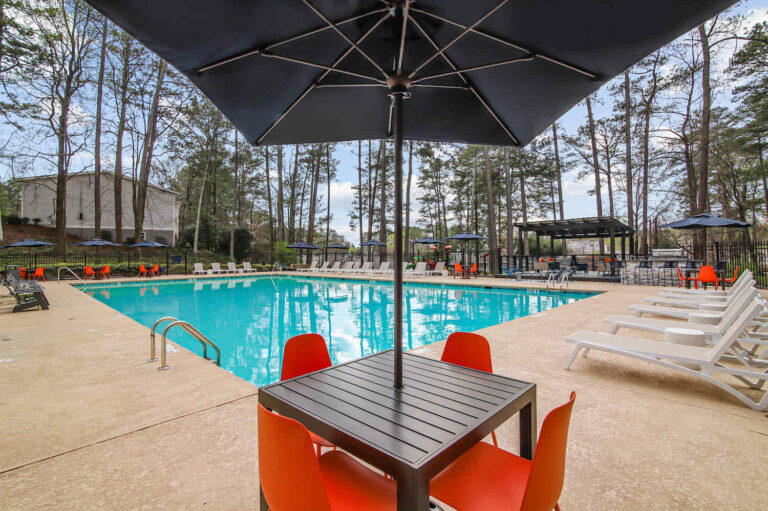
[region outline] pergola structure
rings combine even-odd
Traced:
[[[621,237],[621,253],[622,259],[626,259],[626,237],[630,238],[630,255],[634,255],[634,229],[614,217],[606,216],[600,217],[592,217],[561,220],[545,220],[514,224],[518,229],[521,249],[524,232],[532,232],[536,233],[536,247],[537,257],[541,257],[540,237],[545,236],[550,236],[550,252],[554,257],[554,239],[564,240],[573,239],[609,238],[610,255],[612,262],[616,257],[616,248],[615,243],[616,237]],[[612,276],[614,272],[614,266],[611,265]]]

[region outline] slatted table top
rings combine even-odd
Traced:
[[[393,351],[390,350],[313,373],[267,386],[260,390],[260,403],[280,413],[297,419],[311,430],[343,448],[376,465],[393,468],[393,464],[418,469],[425,466],[461,441],[471,441],[471,445],[458,447],[446,455],[451,458],[465,451],[533,399],[535,404],[535,384],[473,370],[407,353],[403,355],[404,387],[401,391],[393,388]]]

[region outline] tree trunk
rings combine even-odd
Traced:
[[[123,223],[122,206],[123,159],[122,157],[123,149],[123,141],[125,130],[128,98],[130,55],[131,44],[130,35],[122,34],[122,44],[123,44],[121,57],[122,63],[122,72],[120,84],[120,96],[118,120],[116,134],[115,164],[114,167],[114,200],[115,231],[116,233],[115,240],[118,244],[123,242],[122,221]]]
[[[758,138],[758,154],[760,170],[760,174],[763,191],[764,195],[764,199],[766,214],[768,217],[768,179],[766,175],[766,171],[764,163],[763,147],[762,138],[758,133],[757,140]]]
[[[383,157],[385,148],[385,141],[381,140],[379,144],[379,148],[377,160],[377,170],[379,170],[380,191],[379,230],[379,242],[386,245],[387,240],[386,203],[386,164]],[[380,246],[380,260],[384,260],[386,258],[387,250],[387,246]]]
[[[325,143],[326,169],[327,191],[326,225],[325,242],[326,247],[329,243],[330,235],[330,227],[331,213],[330,209],[331,201],[331,180],[330,153],[329,144]]]
[[[162,86],[167,66],[165,60],[159,59],[159,63],[158,76],[155,89],[153,96],[144,139],[142,157],[138,185],[138,190],[134,212],[134,222],[135,226],[134,233],[135,243],[141,241],[146,204],[146,200],[148,183],[151,170],[154,146],[157,138],[157,126],[159,103],[162,92]]]
[[[410,197],[413,165],[413,141],[409,141],[409,152],[408,171],[406,185],[405,217],[405,229],[404,234],[405,240],[403,244],[403,259],[407,261],[408,249],[408,241],[410,237],[410,213],[411,201]]]
[[[105,16],[102,28],[102,36],[97,88],[95,130],[94,153],[94,237],[98,238],[101,237],[101,142],[102,120],[102,103],[106,56],[108,24],[107,18]]]
[[[632,158],[631,145],[631,106],[630,85],[629,70],[625,70],[624,75],[625,107],[624,115],[625,125],[625,157],[626,179],[627,207],[627,222],[631,228],[634,224],[634,217],[633,204],[634,206],[633,187]]]
[[[698,27],[702,54],[702,102],[698,170],[699,178],[698,201],[699,213],[705,213],[709,208],[709,168],[708,164],[709,156],[710,134],[711,96],[710,70],[711,58],[709,42],[709,36],[706,31],[705,23]],[[699,229],[696,237],[698,244],[703,247],[706,243],[706,229]],[[704,257],[700,254],[695,255],[699,258]]]
[[[266,145],[264,149],[265,163],[265,180],[266,186],[269,217],[270,253],[270,264],[272,257],[272,251],[274,247],[275,239],[275,226],[272,201],[271,190],[270,162],[269,149]]]
[[[193,254],[198,254],[199,231],[201,214],[206,183],[213,153],[217,147],[219,128],[219,122],[222,120],[221,115],[218,115],[214,121],[213,127],[211,131],[212,135],[210,140],[208,141],[208,145],[203,173],[202,182],[200,187],[196,217],[193,244]]]
[[[286,225],[285,227],[284,206],[283,181],[283,148],[280,144],[277,148],[277,205],[276,203],[277,212],[278,232],[280,241],[286,241],[285,233]],[[298,144],[294,149],[298,152]]]
[[[649,238],[648,227],[648,193],[649,171],[649,157],[650,145],[649,141],[650,127],[650,122],[651,104],[649,101],[645,109],[644,119],[643,150],[643,164],[642,187],[642,234],[640,238],[640,253],[644,254],[648,254],[648,242]]]
[[[525,176],[523,158],[523,152],[522,148],[518,148],[519,164],[519,172],[518,172],[521,195],[521,202],[522,224],[527,225],[528,216],[527,209],[527,202],[525,186]],[[523,245],[522,249],[523,253],[520,255],[530,255],[528,238],[527,233],[524,233],[523,238]]]
[[[554,122],[552,126],[553,134],[553,140],[555,160],[556,167],[557,181],[558,209],[560,221],[564,219],[564,205],[562,179],[562,167],[559,152],[558,138],[556,126]],[[565,239],[561,239],[562,256],[567,256],[567,244]]]
[[[310,193],[309,216],[307,238],[307,243],[312,244],[314,239],[316,208],[317,197],[319,185],[320,167],[320,151],[322,146],[318,146],[318,148],[313,150],[312,162],[312,175],[310,185],[311,192]]]
[[[237,228],[240,215],[239,211],[240,207],[239,200],[239,183],[240,179],[239,172],[238,149],[238,133],[236,129],[234,131],[235,138],[234,145],[234,175],[235,197],[234,205],[235,211],[233,212],[231,225],[230,236],[229,251],[230,259],[234,259],[235,230]]]
[[[359,232],[359,236],[360,246],[364,242],[363,225],[363,194],[362,171],[362,144],[361,140],[358,140],[358,210]],[[359,250],[363,250],[362,245]]]
[[[597,149],[594,120],[592,110],[591,100],[590,96],[587,96],[586,101],[589,131],[593,158],[593,164],[595,179],[595,192],[597,207],[597,215],[602,217],[602,208],[601,185],[600,172]],[[604,243],[602,237],[599,241],[599,246],[600,254],[604,254]]]
[[[69,86],[64,90],[66,91],[61,103],[61,112],[58,119],[57,139],[58,145],[57,169],[56,206],[56,236],[58,245],[66,250],[66,242],[67,238],[66,231],[67,222],[66,215],[66,201],[69,158],[67,154],[68,150],[67,139],[68,141],[68,117],[71,98],[68,93]]]
[[[488,265],[492,275],[499,273],[498,264],[498,249],[496,233],[495,203],[493,185],[488,154],[488,147],[484,145],[485,177],[487,194],[488,208],[488,240],[489,246]]]
[[[505,147],[504,150],[505,172],[505,188],[506,222],[506,249],[508,258],[514,254],[514,229],[512,220],[513,216],[512,189],[511,176],[511,172],[509,160],[509,147]]]

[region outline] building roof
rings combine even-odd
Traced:
[[[550,236],[561,238],[598,238],[609,237],[612,229],[615,236],[629,235],[634,232],[632,228],[614,217],[604,216],[559,220],[545,220],[515,224],[522,232],[534,232],[539,235]]]
[[[47,175],[43,175],[24,177],[16,178],[12,181],[19,182],[31,182],[43,180],[56,180],[59,176],[56,174],[49,174]],[[180,193],[175,191],[152,183],[148,183],[148,187],[176,195],[180,195]],[[68,175],[68,180],[75,177],[95,175],[95,172],[91,171],[85,171]],[[101,171],[101,175],[106,175],[114,177],[114,173],[110,171]],[[133,181],[132,177],[123,174],[123,180]]]

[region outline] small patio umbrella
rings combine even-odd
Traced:
[[[326,251],[325,257],[327,260],[327,253],[329,249],[333,251],[334,255],[334,263],[336,260],[336,255],[340,249],[344,251],[349,250],[347,246],[341,243],[335,242],[328,244],[325,248],[325,253]]]
[[[747,228],[753,225],[743,221],[728,219],[709,213],[701,213],[687,218],[659,226],[661,228],[668,228],[680,230],[698,229],[702,229],[704,234],[704,244],[706,247],[706,229],[715,227],[728,228]],[[719,259],[719,248],[718,246],[716,258]]]
[[[367,247],[375,247],[386,246],[386,244],[382,243],[377,240],[369,240],[359,245],[362,247],[366,246]],[[369,248],[369,261],[371,262],[373,261],[372,254],[372,248]]]
[[[471,241],[473,240],[478,242],[486,238],[480,235],[472,233],[467,232],[463,232],[448,237],[447,239],[451,240],[460,241]],[[462,263],[461,261],[462,267],[465,263],[464,256],[466,250],[462,250]]]
[[[24,239],[24,240],[0,246],[0,249],[17,248],[28,248],[28,254],[31,254],[32,248],[48,246],[55,246],[58,244],[47,242],[42,240],[30,239]],[[34,266],[37,266],[37,253],[35,250]]]
[[[120,244],[99,238],[95,238],[88,240],[73,244],[73,246],[92,246],[96,247],[111,246],[121,246]]]
[[[439,244],[443,244],[444,242],[435,238],[429,237],[425,237],[423,238],[416,239],[411,242],[415,245],[420,244],[434,245]]]
[[[297,242],[287,246],[286,248],[300,250],[304,249],[307,250],[307,255],[309,259],[309,254],[311,250],[315,250],[319,248],[317,246],[301,241],[303,242]]]
[[[570,108],[640,59],[733,4],[736,0],[648,0],[639,5],[636,1],[562,0],[547,2],[510,2],[506,0],[390,0],[271,2],[241,2],[218,0],[87,0],[90,4],[193,81],[253,145],[315,143],[367,139],[394,138],[394,310],[394,385],[402,388],[403,239],[402,224],[403,140],[415,140],[519,146],[527,144]]]
[[[141,248],[155,248],[168,247],[168,245],[149,240],[148,240],[137,243],[134,244],[128,246],[130,247]]]

